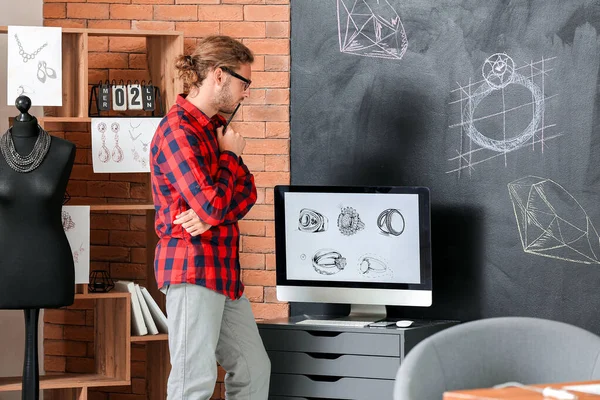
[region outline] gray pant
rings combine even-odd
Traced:
[[[221,294],[197,285],[189,284],[170,285],[162,290],[166,293],[166,307],[168,320],[171,369],[167,387],[167,400],[209,400],[213,394],[217,375],[217,361],[227,373],[224,379],[227,399],[236,400],[266,400],[268,396],[270,373],[270,362],[261,339],[249,302],[245,296],[234,301]]]

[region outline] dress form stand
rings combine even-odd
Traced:
[[[25,348],[22,381],[22,400],[39,400],[39,369],[38,346],[38,338],[39,308],[29,308],[24,309],[25,325]],[[15,102],[16,108],[21,112],[15,119],[15,123],[12,128],[15,133],[25,132],[27,131],[32,132],[37,131],[37,127],[38,123],[36,118],[28,113],[32,104],[30,99],[26,96],[19,96]]]

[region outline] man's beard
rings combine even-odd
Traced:
[[[215,101],[216,108],[218,109],[220,113],[231,114],[235,109],[237,103],[234,103],[233,98],[230,91],[230,85],[231,81],[227,81],[221,90]]]

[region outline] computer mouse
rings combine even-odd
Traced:
[[[401,328],[405,328],[410,327],[413,323],[413,321],[407,320],[400,320],[396,322],[396,326]]]

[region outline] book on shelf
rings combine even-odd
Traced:
[[[161,333],[168,333],[167,322],[166,316],[152,297],[146,288],[132,281],[116,280],[114,290],[120,292],[128,292],[131,296],[131,319],[132,335],[136,336],[153,335]]]

